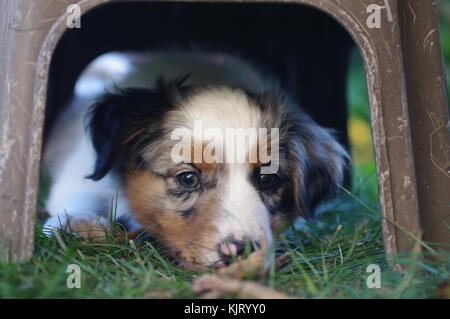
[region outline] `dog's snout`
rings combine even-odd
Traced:
[[[241,239],[237,239],[233,237],[229,237],[221,243],[219,245],[219,252],[223,257],[228,258],[235,256],[236,257],[245,255],[257,250],[261,248],[260,242],[244,237]]]

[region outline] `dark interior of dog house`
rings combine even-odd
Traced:
[[[82,71],[96,58],[111,51],[152,51],[176,49],[184,50],[203,49],[209,52],[230,53],[252,61],[260,68],[280,79],[282,86],[318,124],[335,130],[336,136],[347,149],[351,148],[348,131],[348,80],[352,57],[360,55],[349,33],[332,17],[314,7],[292,4],[260,3],[188,3],[129,2],[99,5],[82,16],[82,27],[78,29],[67,29],[59,41],[52,57],[49,74],[44,133],[44,143],[63,108],[67,106],[73,94],[76,82]],[[377,195],[374,163],[372,166],[372,188],[376,199]],[[350,188],[352,178],[349,170],[346,175],[345,186]],[[373,164],[372,144],[370,140],[369,150]],[[365,83],[364,74],[360,74],[361,82]],[[365,95],[367,108],[368,115],[368,101]]]
[[[348,146],[346,100],[346,82],[348,63],[353,42],[348,34],[333,18],[311,7],[290,4],[182,3],[117,3],[97,7],[83,16],[81,29],[68,29],[60,40],[53,57],[50,71],[46,115],[46,132],[55,120],[61,107],[65,105],[71,96],[76,79],[84,68],[96,57],[109,51],[123,51],[203,48],[214,51],[236,54],[252,60],[260,66],[281,79],[283,88],[299,100],[301,105],[321,125],[337,130],[342,143]]]

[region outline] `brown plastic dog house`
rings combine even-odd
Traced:
[[[383,228],[385,247],[388,254],[413,251],[418,238],[434,243],[450,244],[450,231],[444,220],[450,221],[450,141],[448,127],[449,120],[445,78],[441,53],[436,3],[431,0],[366,0],[354,1],[324,0],[292,0],[280,2],[269,0],[248,0],[243,2],[230,0],[234,14],[246,4],[308,7],[325,13],[340,24],[351,36],[359,48],[364,60],[369,93],[381,208],[383,216]],[[32,255],[36,206],[45,115],[47,122],[52,120],[52,107],[63,103],[82,67],[96,56],[106,51],[94,38],[88,43],[77,40],[76,32],[82,32],[85,28],[82,15],[80,30],[69,30],[74,36],[64,38],[67,30],[67,6],[77,2],[83,14],[117,3],[136,4],[126,0],[43,0],[39,1],[19,0],[2,0],[0,4],[0,105],[0,250],[3,256],[13,260],[22,260]],[[128,28],[119,19],[115,20],[116,25],[107,25],[95,36],[120,37],[112,32]],[[381,23],[377,26],[368,24],[374,4],[380,11]],[[183,7],[208,5],[208,1],[182,2]],[[114,49],[139,49],[139,45],[127,45],[126,41]],[[157,30],[164,37],[172,36],[167,30]],[[64,64],[64,75],[59,68],[51,68],[56,64]],[[294,41],[302,41],[301,36],[294,34]],[[292,68],[295,64],[288,65],[283,58],[285,68]],[[333,116],[342,117],[346,115],[330,112]],[[139,43],[152,41],[143,38]],[[342,85],[343,81],[336,81],[336,85]],[[172,1],[159,2],[167,5]],[[49,86],[49,77],[53,83]]]

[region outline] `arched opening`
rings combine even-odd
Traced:
[[[46,115],[47,134],[70,98],[78,75],[91,60],[113,50],[153,50],[170,44],[187,49],[193,41],[245,56],[281,78],[283,87],[324,126],[337,128],[343,143],[351,144],[356,172],[350,193],[344,191],[341,199],[322,206],[318,223],[307,225],[307,232],[300,227],[293,230],[292,251],[297,262],[277,277],[267,278],[276,286],[300,296],[337,297],[341,296],[370,297],[385,295],[404,296],[406,286],[403,277],[383,271],[383,283],[398,283],[381,289],[367,290],[364,265],[384,263],[387,255],[414,252],[423,247],[430,253],[436,244],[447,248],[448,226],[445,222],[448,174],[448,155],[445,151],[448,144],[448,120],[447,99],[441,88],[446,86],[440,63],[441,56],[435,2],[412,2],[407,4],[386,0],[382,18],[380,29],[366,26],[367,9],[374,1],[295,0],[291,3],[210,3],[153,3],[146,1],[79,0],[82,11],[88,11],[82,18],[82,29],[67,30],[64,12],[70,0],[48,1],[46,6],[24,2],[2,6],[1,15],[11,20],[0,28],[2,46],[5,50],[2,77],[4,81],[1,92],[5,98],[0,124],[4,137],[0,142],[3,152],[0,170],[3,186],[1,193],[3,211],[0,218],[0,259],[21,260],[32,255],[34,219],[44,111]],[[41,275],[59,272],[63,253],[67,260],[79,259],[80,263],[97,262],[103,258],[126,273],[134,267],[123,267],[113,259],[114,247],[108,245],[106,254],[76,240],[66,242],[35,235],[37,243],[32,263],[27,264],[34,274],[39,261],[44,261],[38,281],[45,286],[47,282]],[[444,279],[448,277],[448,270],[440,258],[434,263],[418,263],[414,255],[407,262],[413,265],[410,279],[418,267]],[[376,207],[375,175],[370,143],[367,104],[370,104],[380,199],[381,217]],[[145,269],[144,282],[149,283],[146,269],[169,270],[164,279],[173,278],[172,269],[165,263]],[[125,291],[121,286],[113,295],[108,284],[98,294],[122,296]],[[366,71],[365,78],[362,64],[348,34],[352,35],[360,50]],[[6,287],[16,287],[18,282],[12,272]],[[150,259],[154,251],[149,247],[138,252]],[[58,294],[65,281],[65,276],[56,289],[42,289]],[[132,246],[117,258],[137,253]],[[421,286],[421,280],[410,280],[412,288]],[[55,259],[54,272],[47,262],[48,257]],[[383,226],[384,250],[381,241],[380,218]],[[427,290],[430,297],[436,291],[434,285]],[[27,284],[24,290],[36,291],[35,287]],[[435,230],[435,221],[441,221],[439,230]],[[131,273],[141,277],[142,269]],[[155,287],[153,282],[144,289]],[[55,254],[55,247],[63,248]]]
[[[416,70],[414,65],[423,61],[437,63],[437,59],[429,59],[430,52],[439,58],[439,54],[432,48],[408,54],[410,48],[415,46],[415,32],[421,31],[426,45],[437,43],[437,32],[429,32],[437,26],[422,24],[423,30],[411,30],[407,21],[427,21],[427,14],[415,15],[413,11],[391,0],[384,3],[394,5],[393,16],[376,31],[366,27],[366,8],[372,0],[349,2],[295,0],[296,4],[235,4],[237,16],[230,28],[220,28],[211,12],[204,14],[202,21],[210,22],[206,32],[196,19],[173,31],[173,25],[187,16],[180,13],[172,15],[160,8],[155,30],[169,39],[177,39],[181,48],[188,48],[191,41],[203,42],[217,50],[225,50],[244,55],[280,77],[285,90],[289,91],[323,126],[342,128],[340,137],[345,144],[346,124],[335,120],[346,111],[350,113],[349,130],[354,152],[357,153],[355,139],[370,140],[366,100],[370,101],[380,193],[386,252],[391,253],[410,249],[411,242],[418,244],[418,215],[416,184],[420,182],[428,183],[420,166],[428,161],[421,161],[414,167],[415,156],[411,151],[411,139],[416,152],[422,151],[420,143],[410,138],[410,131],[414,128],[417,135],[425,136],[428,130],[419,128],[418,123],[410,129],[408,112],[411,116],[430,109],[419,99],[415,99],[414,89],[443,83],[439,70],[431,68]],[[2,167],[7,187],[2,190],[2,197],[6,207],[0,225],[9,232],[0,239],[16,244],[18,259],[31,255],[32,236],[26,236],[34,226],[34,219],[37,176],[40,154],[42,117],[46,108],[48,129],[58,120],[58,115],[70,97],[78,75],[89,62],[104,53],[114,50],[151,50],[157,48],[139,40],[150,36],[144,24],[124,19],[124,13],[134,6],[151,6],[150,1],[131,2],[102,0],[79,1],[82,10],[90,10],[82,19],[82,28],[90,25],[90,31],[69,37],[68,34],[84,30],[66,30],[64,8],[69,0],[53,2],[51,18],[43,19],[43,9],[23,3],[22,7],[29,15],[16,14],[19,23],[9,35],[11,39],[17,38],[22,44],[8,46],[8,59],[13,67],[5,74],[21,86],[12,86],[5,108],[10,118],[2,117],[2,126],[15,125],[18,135],[15,151],[5,155]],[[323,207],[318,226],[326,226],[303,233],[298,242],[311,250],[300,250],[301,263],[293,266],[311,278],[312,272],[318,281],[308,288],[312,294],[319,292],[324,278],[339,264],[346,278],[359,264],[361,255],[367,256],[363,263],[374,261],[371,252],[384,261],[385,254],[382,250],[379,221],[373,233],[364,223],[349,221],[349,217],[358,215],[354,208],[342,200]],[[365,92],[366,87],[354,85],[364,83],[362,63],[348,62],[351,43],[347,30],[358,45],[364,60],[369,97],[361,94],[365,110],[359,111],[345,106],[359,100],[358,96],[345,100],[345,93]],[[44,19],[38,29],[25,28],[21,23],[30,16],[37,20]],[[100,18],[102,11],[123,4],[114,19]],[[375,210],[363,199],[359,201],[354,187],[351,197],[364,208],[363,214]],[[215,7],[213,3],[186,4],[172,3],[174,7],[185,6],[191,8]],[[430,90],[429,98],[438,102],[428,104],[439,105],[446,98],[436,91]],[[134,29],[138,36],[121,32],[134,23],[140,26]],[[224,7],[233,4],[217,4],[224,16],[231,12]],[[20,48],[34,48],[29,55],[22,54]],[[86,24],[85,18],[96,12],[91,24]],[[121,17],[125,28],[113,28]],[[347,55],[340,51],[342,43],[346,43]],[[434,4],[424,5],[430,15]],[[83,259],[84,249],[80,244],[78,252]],[[329,14],[342,24],[343,28],[325,13]],[[39,245],[48,243],[38,236]],[[248,16],[239,16],[249,7]],[[437,191],[436,187],[430,187],[428,194]],[[421,203],[425,206],[431,202],[425,198]],[[230,19],[221,19],[222,24],[230,23]],[[270,14],[263,12],[262,8],[270,8]],[[97,32],[98,25],[103,26],[103,32]],[[165,23],[170,25],[165,30],[160,27]],[[93,39],[89,39],[88,32],[93,32]],[[322,11],[303,6],[304,3]],[[344,74],[351,70],[350,79]],[[282,7],[291,9],[281,13]],[[340,34],[343,38],[333,42]],[[332,24],[330,28],[323,27],[328,23]],[[311,272],[304,272],[306,265]],[[31,57],[30,63],[22,63]],[[36,252],[38,258],[43,250]],[[350,255],[356,251],[362,254]],[[157,45],[163,47],[162,40]],[[329,108],[327,113],[321,108]]]
[[[233,53],[251,60],[280,79],[282,85],[317,122],[325,127],[335,129],[340,140],[354,155],[353,181],[347,178],[347,187],[352,185],[355,195],[369,201],[373,207],[378,207],[378,197],[368,101],[363,62],[349,33],[331,16],[315,8],[296,4],[247,3],[174,3],[133,2],[105,4],[88,11],[81,19],[81,29],[69,29],[65,31],[54,51],[49,72],[45,131],[46,135],[72,96],[76,80],[85,67],[96,58],[111,51],[148,51],[174,48],[181,49],[204,48],[219,52]],[[327,232],[332,231],[345,220],[352,220],[357,226],[366,216],[357,212],[364,210],[347,194],[322,209]],[[379,227],[379,219],[374,227]]]
[[[264,68],[280,77],[284,88],[301,101],[301,105],[323,126],[335,128],[341,132],[341,141],[347,145],[346,129],[345,84],[349,54],[352,46],[352,40],[346,31],[332,18],[316,9],[295,4],[251,3],[185,3],[134,2],[105,4],[91,10],[83,16],[81,29],[69,29],[65,31],[54,51],[50,69],[48,88],[46,114],[47,126],[52,124],[59,108],[67,102],[71,95],[75,81],[83,68],[97,56],[110,51],[139,50],[150,50],[170,48],[188,49],[197,46],[204,46],[210,50],[224,51],[238,54],[253,60]]]

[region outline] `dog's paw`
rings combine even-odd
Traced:
[[[108,220],[104,217],[93,214],[83,214],[75,215],[60,214],[49,218],[46,222],[43,228],[44,234],[50,237],[53,235],[55,230],[61,230],[72,233],[83,239],[98,241],[105,240],[107,232],[111,230],[111,226]]]

